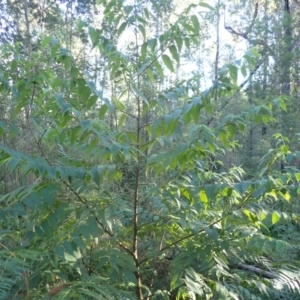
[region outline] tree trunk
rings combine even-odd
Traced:
[[[26,134],[26,152],[28,155],[32,155],[32,131],[31,127],[30,120],[31,107],[33,99],[29,99],[30,103],[29,102],[25,108],[25,114]],[[30,25],[29,18],[29,8],[28,1],[24,0],[24,13],[25,17],[26,33],[26,37],[28,41],[28,60],[31,60],[32,50],[32,42]],[[34,182],[34,177],[32,172],[28,173],[27,182],[28,185],[32,185]],[[32,92],[32,97],[34,96]]]
[[[290,4],[289,0],[284,0],[283,21],[283,44],[281,56],[281,71],[282,69],[281,78],[281,92],[283,96],[290,96],[291,78],[291,74],[292,52],[292,38],[291,19]],[[290,123],[290,118],[288,113],[283,112],[281,113],[282,131],[282,135],[287,136],[289,131]],[[281,172],[284,168],[283,161],[280,165]]]

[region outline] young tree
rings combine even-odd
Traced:
[[[205,3],[184,7],[177,17],[172,15],[172,2],[143,1],[127,2],[112,0],[100,2],[93,7],[99,12],[101,22],[92,25],[83,18],[76,22],[79,37],[89,36],[90,53],[96,49],[108,80],[97,81],[97,67],[77,60],[75,56],[73,17],[69,16],[69,37],[61,42],[55,37],[44,35],[29,56],[18,43],[3,46],[1,84],[2,99],[11,98],[11,105],[0,124],[4,141],[9,137],[21,138],[23,130],[15,131],[13,125],[19,124],[28,108],[28,99],[32,99],[29,117],[31,151],[25,151],[23,146],[0,143],[0,163],[7,171],[24,176],[33,173],[35,180],[30,185],[25,183],[1,196],[0,220],[2,229],[0,257],[3,270],[0,274],[0,294],[3,299],[38,299],[42,297],[95,299],[101,297],[105,299],[290,299],[299,297],[299,274],[297,257],[298,213],[284,210],[298,194],[299,171],[294,165],[300,153],[290,151],[288,139],[279,132],[272,142],[275,146],[264,154],[251,177],[241,167],[223,165],[227,154],[238,150],[238,140],[248,124],[261,128],[277,119],[279,108],[286,108],[283,98],[265,97],[263,103],[256,103],[256,98],[251,98],[251,108],[245,100],[245,111],[233,110],[227,115],[225,108],[236,99],[245,99],[241,90],[247,86],[253,95],[259,87],[255,82],[258,70],[265,62],[260,59],[270,51],[266,40],[262,43],[251,37],[258,18],[258,5],[254,7],[250,25],[245,32],[237,31],[233,25],[225,25],[233,35],[247,40],[254,49],[247,52],[240,62],[232,62],[222,68],[220,32],[217,27],[217,45],[209,75],[214,80],[209,88],[204,89],[198,73],[194,76],[192,72],[184,77],[179,73],[175,81],[167,81],[184,59],[190,65],[188,53],[197,48],[198,55],[206,35],[201,33],[201,25],[208,23],[209,17],[216,17],[216,24],[220,24],[222,1],[214,8]],[[246,80],[239,84],[238,73],[244,74]],[[285,238],[283,233],[293,231],[292,239]],[[277,167],[284,163],[284,173]],[[175,19],[170,24],[165,16]]]

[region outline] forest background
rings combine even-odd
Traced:
[[[273,299],[300,299],[300,214],[299,86],[300,76],[300,3],[295,0],[247,0],[201,2],[190,0],[54,0],[50,1],[0,0],[0,108],[0,299]]]

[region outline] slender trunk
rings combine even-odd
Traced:
[[[31,126],[30,121],[31,106],[33,99],[30,99],[30,103],[27,104],[25,108],[25,114],[26,134],[26,153],[31,156],[32,150],[32,131],[30,127]],[[25,18],[26,32],[26,36],[28,43],[28,60],[31,60],[32,50],[32,42],[30,25],[29,18],[29,10],[28,1],[24,0],[24,12]],[[34,182],[34,177],[32,172],[28,173],[27,182],[28,185],[32,185]],[[34,97],[33,93],[31,96]]]
[[[116,129],[114,127],[114,116],[115,112],[113,111],[111,111],[110,114],[110,129],[112,130]],[[115,91],[114,82],[112,79],[110,83],[111,87],[111,99],[114,99],[115,97]],[[117,124],[116,125],[117,127]]]
[[[267,83],[268,61],[268,57],[267,55],[263,63],[263,82],[262,86],[263,92],[263,100],[265,100],[267,91]],[[268,0],[265,0],[264,7],[264,40],[268,45]],[[264,124],[263,123],[261,130],[261,132],[262,136],[266,134],[267,132],[267,126]]]
[[[253,155],[253,126],[254,125],[250,124],[249,141],[249,153],[250,161]],[[253,98],[252,91],[253,87],[252,83],[252,79],[250,77],[248,92],[248,101],[251,107],[253,105],[252,96]]]
[[[67,12],[70,17],[68,24],[69,22],[69,45],[68,47],[71,52],[72,48],[72,31],[73,15],[73,7],[72,5],[73,1],[70,1],[68,5],[68,9],[69,8],[67,11]],[[67,17],[66,18],[67,20]]]
[[[133,229],[133,253],[135,262],[137,269],[135,273],[136,281],[137,279],[137,284],[136,293],[139,300],[143,299],[141,275],[139,269],[139,264],[138,241],[138,237],[139,207],[140,202],[139,195],[140,174],[141,162],[140,148],[141,140],[141,132],[143,124],[141,119],[142,117],[141,113],[142,105],[142,100],[137,94],[136,99],[137,110],[136,133],[136,145],[137,159],[135,176],[134,201],[134,206]],[[137,68],[139,68],[138,63],[139,52],[138,43],[138,33],[136,30],[135,35],[136,51],[136,55],[137,63],[136,61]],[[137,87],[139,91],[141,87],[141,76],[139,75],[137,79]]]
[[[214,80],[216,83],[218,79],[219,55],[220,47],[220,8],[220,0],[218,0],[217,7],[217,15],[216,34],[216,48],[215,61]],[[216,86],[214,96],[215,103],[218,99],[218,89],[216,84]]]
[[[289,0],[284,0],[283,21],[283,47],[281,55],[281,68],[282,72],[281,83],[281,91],[282,95],[286,96],[290,96],[291,76],[292,50],[292,36],[291,19],[290,4]],[[289,120],[286,112],[282,112],[282,134],[287,136],[288,132],[289,124],[290,120]],[[284,165],[281,161],[280,167],[282,172],[284,168]]]
[[[283,39],[284,43],[282,57],[282,94],[289,95],[290,95],[290,79],[291,75],[290,72],[292,57],[292,39],[291,18],[289,0],[284,0],[285,2],[284,6],[283,25]]]

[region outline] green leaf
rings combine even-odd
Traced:
[[[198,5],[209,9],[212,10],[214,10],[214,8],[208,4],[204,2],[200,2]]]
[[[127,115],[126,114],[122,114],[119,119],[118,124],[118,128],[120,129],[123,125],[127,117]]]
[[[120,25],[120,26],[117,31],[117,36],[120,36],[126,28],[128,24],[128,22],[126,21],[124,22]]]
[[[125,109],[125,105],[116,98],[113,99],[113,103],[114,103],[116,108],[119,110],[121,110],[121,111]]]
[[[73,67],[70,69],[70,74],[72,78],[72,80],[77,79],[78,75],[79,77],[79,72],[77,68]]]
[[[86,224],[89,230],[89,233],[95,238],[99,236],[98,225],[94,217],[90,217],[87,221]]]
[[[171,60],[168,55],[164,54],[163,56],[162,54],[162,59],[167,68],[172,72],[174,72],[174,68],[172,63]]]
[[[286,104],[284,100],[280,98],[279,100],[281,109],[285,111],[286,112],[287,111]]]
[[[157,44],[157,39],[150,39],[149,41],[148,39],[148,44],[152,52],[154,52]]]
[[[5,121],[1,121],[0,119],[0,136],[4,133],[7,127],[6,122]]]
[[[140,24],[139,26],[138,26],[141,33],[143,37],[143,40],[146,40],[146,34],[145,27],[144,26]]]
[[[81,225],[79,229],[80,232],[85,239],[85,240],[89,242],[91,238],[90,230],[88,226],[84,225]]]
[[[52,237],[53,233],[52,229],[48,221],[46,220],[45,220],[41,223],[41,227],[45,233],[46,236],[48,237]]]
[[[107,111],[108,109],[107,105],[105,104],[104,104],[100,107],[98,115],[100,120],[101,119],[102,119]]]
[[[199,194],[201,202],[205,204],[208,204],[208,200],[205,190],[201,190],[200,192],[200,196]]]
[[[92,95],[89,99],[87,103],[87,108],[89,109],[97,102],[98,98],[98,96],[94,95]]]
[[[151,83],[154,84],[155,82],[154,76],[152,70],[149,68],[147,68],[147,75]]]
[[[75,23],[76,23],[76,27],[79,32],[83,30],[82,29],[88,24],[86,22],[80,19],[77,19]]]
[[[200,28],[200,26],[198,18],[196,15],[192,15],[191,18],[192,24],[193,22],[194,32],[195,34],[199,34]]]
[[[248,188],[251,184],[251,182],[249,181],[241,181],[243,182],[239,182],[234,185],[234,189],[239,192],[240,195],[242,195],[246,192]]]
[[[204,226],[203,228],[205,232],[206,232],[209,237],[210,238],[215,241],[217,241],[219,237],[218,231],[214,228],[208,227],[209,226]]]
[[[148,45],[146,41],[141,47],[141,56],[144,57],[146,56],[146,53]],[[145,64],[148,65],[148,63]]]
[[[179,59],[179,55],[175,46],[173,45],[172,44],[169,48],[169,50],[174,60],[176,60],[177,63],[179,63],[180,57]]]
[[[223,144],[227,144],[227,135],[225,131],[223,130],[221,130],[219,134],[219,138],[220,138]]]
[[[41,43],[41,48],[43,49],[49,44],[50,44],[52,38],[50,37],[52,36],[48,36],[44,38]]]
[[[59,47],[59,44],[52,44],[51,51],[51,55],[52,57],[56,57]]]
[[[163,80],[164,77],[164,73],[162,68],[159,62],[157,61],[155,61],[154,65],[159,75]]]
[[[186,48],[189,50],[190,50],[190,40],[188,37],[184,39]]]
[[[234,138],[235,135],[237,130],[236,131],[236,127],[235,124],[231,123],[228,123],[226,126],[231,138]]]
[[[177,36],[175,39],[175,41],[177,45],[177,46],[180,53],[182,48],[183,43],[183,39],[181,37]]]
[[[247,70],[245,66],[242,66],[241,68],[241,72],[244,77],[248,76],[247,75]]]
[[[275,210],[272,214],[272,225],[276,224],[280,219],[280,216]]]
[[[27,213],[25,209],[24,205],[18,202],[18,204],[17,202],[14,206],[14,209],[13,210],[18,214],[16,215],[26,216]]]
[[[63,59],[63,63],[66,70],[70,70],[72,65],[72,61],[70,57],[64,57]]]
[[[32,210],[35,209],[36,205],[39,200],[39,198],[37,194],[35,193],[36,194],[31,194],[30,197],[27,197],[23,199],[23,203],[30,209]]]
[[[229,65],[228,69],[229,67],[229,70],[230,76],[233,82],[236,83],[237,81],[238,72],[238,68],[234,65]]]
[[[89,173],[90,173],[93,179],[98,186],[100,185],[100,176],[98,170],[98,168],[97,167],[93,167],[90,171]]]
[[[65,251],[63,252],[64,256],[64,259],[68,262],[76,262],[77,260],[74,256]]]

